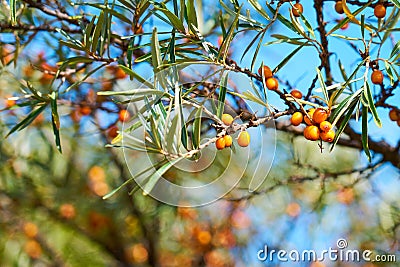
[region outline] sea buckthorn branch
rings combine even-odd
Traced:
[[[14,31],[25,32],[33,31],[34,32],[40,31],[53,32],[57,32],[60,27],[52,26],[47,24],[37,25],[39,26],[24,24],[18,23],[15,25],[10,24],[12,23],[0,22],[0,32],[10,32]],[[61,28],[64,31],[70,33],[81,33],[82,31],[81,29],[75,28],[71,28],[63,25]]]

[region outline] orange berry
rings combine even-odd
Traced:
[[[218,46],[221,46],[223,42],[224,38],[223,40],[223,36],[219,36],[217,42],[218,42]]]
[[[265,79],[271,78],[273,75],[273,74],[270,68],[269,67],[264,65],[263,68],[261,65],[259,69],[258,68],[258,73],[261,77],[262,75],[262,69],[264,69],[264,75]]]
[[[335,5],[335,11],[340,14],[343,14],[344,12],[342,4],[342,1],[337,1]]]
[[[120,110],[119,115],[119,121],[124,122],[128,121],[130,117],[130,113],[126,110]]]
[[[279,84],[278,80],[275,78],[271,77],[266,80],[266,85],[269,90],[278,90]]]
[[[312,125],[305,127],[304,133],[303,133],[305,138],[309,140],[314,141],[318,140],[320,136],[320,131],[318,127],[313,125]]]
[[[397,110],[393,108],[393,109],[390,110],[389,114],[390,120],[395,121],[396,121],[400,120],[400,112]]]
[[[11,50],[11,46],[10,49],[6,47],[1,47],[3,48],[0,48],[1,53],[0,56],[0,60],[1,62],[4,66],[7,65],[13,60],[14,56],[13,52]]]
[[[324,121],[320,123],[320,129],[325,132],[327,132],[331,130],[332,128],[332,127],[331,123],[327,121]]]
[[[212,237],[209,231],[202,230],[197,233],[197,240],[198,240],[200,244],[205,245],[209,244],[211,241]]]
[[[38,259],[41,255],[42,253],[42,249],[40,245],[37,241],[33,240],[28,240],[24,247],[25,252],[30,256],[28,257],[30,257],[34,259]]]
[[[335,137],[335,132],[332,130],[327,131],[329,132],[320,132],[320,136],[323,141],[328,142],[329,142],[329,143],[333,141]]]
[[[222,136],[221,138],[218,138],[215,144],[216,144],[216,148],[219,150],[221,150],[225,148],[225,140]]]
[[[374,15],[378,18],[384,18],[386,14],[386,10],[385,6],[381,5],[383,4],[379,4],[375,6],[374,11]]]
[[[24,224],[23,227],[24,234],[29,238],[33,238],[37,236],[38,232],[38,228],[35,223],[30,222],[28,222]]]
[[[113,78],[119,79],[123,79],[127,77],[127,75],[122,69],[117,66],[113,65],[110,65],[106,67],[106,69],[107,71],[115,77]]]
[[[337,197],[338,201],[342,203],[343,204],[349,205],[350,204],[354,201],[354,190],[351,188],[343,188],[337,192]]]
[[[301,207],[298,203],[294,202],[290,203],[289,203],[286,208],[286,212],[289,216],[293,217],[297,217],[300,213],[301,211]]]
[[[313,125],[313,122],[309,119],[311,118],[312,120],[313,116],[313,115],[315,111],[315,110],[316,109],[312,108],[308,110],[308,116],[304,116],[304,122],[308,125]]]
[[[229,135],[225,135],[224,138],[225,143],[225,147],[231,147],[233,141],[231,136]]]
[[[379,70],[374,70],[371,75],[371,79],[372,83],[377,84],[382,84],[383,82],[383,73]]]
[[[110,139],[113,139],[118,136],[118,127],[114,125],[112,126],[108,129],[108,133],[107,134]]]
[[[293,89],[295,90],[292,90],[290,94],[295,98],[300,99],[302,98],[302,94],[299,90]]]
[[[313,119],[314,123],[316,123],[318,124],[324,121],[328,118],[328,114],[326,110],[322,108],[317,108],[319,109],[316,109],[313,115]]]
[[[224,113],[224,115],[223,113],[221,119],[224,124],[228,126],[232,124],[233,120],[234,120],[232,116],[229,114]]]
[[[92,110],[90,106],[85,105],[85,106],[80,107],[79,111],[82,115],[86,116],[91,114]]]
[[[237,141],[239,145],[239,146],[243,147],[247,147],[249,145],[250,141],[250,136],[248,132],[246,131],[242,131],[241,133],[240,131]]]
[[[397,119],[397,124],[400,128],[400,119],[398,121]]]
[[[71,120],[75,123],[79,123],[82,115],[80,112],[80,110],[73,110],[70,114],[70,116]]]
[[[300,112],[296,112],[292,115],[291,119],[291,123],[293,126],[297,126],[300,125],[300,124],[303,120],[303,114]]]
[[[303,8],[302,4],[298,3],[296,3],[292,9],[292,14],[296,17],[300,17],[300,13],[303,13]]]
[[[6,108],[9,108],[15,105],[16,103],[16,101],[15,100],[7,99],[6,98],[5,103]]]
[[[75,217],[76,213],[74,205],[67,203],[62,205],[61,205],[59,209],[60,216],[66,219],[71,219]]]

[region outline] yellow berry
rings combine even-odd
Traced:
[[[225,135],[224,138],[225,143],[225,147],[230,147],[232,144],[232,137],[229,135]]]
[[[247,147],[249,145],[250,141],[250,136],[248,132],[246,131],[241,131],[239,135],[237,141],[239,145],[239,146],[243,147]]]
[[[227,113],[223,114],[222,113],[222,117],[221,119],[224,124],[228,126],[231,125],[234,119],[233,118],[230,114],[225,114]]]

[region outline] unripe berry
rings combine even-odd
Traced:
[[[394,121],[398,121],[400,118],[400,112],[397,110],[393,108],[393,109],[390,110],[389,114],[390,120]]]
[[[293,89],[295,90],[292,90],[290,94],[295,98],[300,99],[302,98],[302,94],[299,90]]]
[[[259,69],[258,68],[258,73],[261,77],[262,75],[262,69],[264,69],[264,75],[265,79],[271,78],[273,75],[273,74],[270,68],[269,67],[264,65],[263,68],[261,65]]]
[[[266,80],[266,85],[269,90],[278,90],[279,84],[278,80],[275,78],[271,77]]]
[[[381,5],[383,4],[379,4],[375,6],[374,11],[374,15],[378,18],[384,18],[386,14],[386,10],[385,6]]]
[[[331,123],[327,121],[324,121],[320,123],[320,129],[325,132],[327,132],[331,130],[332,128],[332,127]]]
[[[225,143],[225,147],[231,147],[233,141],[231,136],[229,135],[225,135],[224,138]]]
[[[326,110],[322,108],[318,108],[314,113],[313,115],[313,119],[314,123],[316,123],[318,124],[324,121],[328,118],[328,114]]]
[[[332,130],[327,131],[329,132],[320,132],[320,136],[323,141],[328,142],[332,142],[334,140],[335,136],[335,132]]]
[[[300,124],[303,120],[303,114],[300,112],[296,112],[292,115],[291,120],[291,124],[295,126],[301,125]]]
[[[126,110],[120,110],[119,115],[119,121],[121,122],[125,122],[129,120],[130,116],[129,112]]]
[[[307,115],[305,116],[304,117],[304,122],[308,125],[313,125],[313,123],[309,118],[309,116],[312,120],[313,116],[313,115],[315,111],[315,110],[316,109],[312,108],[308,110],[308,117]]]
[[[247,147],[249,145],[250,141],[250,136],[248,132],[246,131],[242,131],[241,133],[240,131],[237,141],[239,145],[239,146],[243,147]]]
[[[382,84],[383,82],[383,73],[379,70],[374,70],[371,75],[371,79],[372,83],[377,84]]]
[[[303,8],[302,4],[298,3],[296,3],[292,9],[292,14],[296,17],[300,17],[300,13],[303,13]]]
[[[216,144],[216,148],[219,150],[221,150],[225,148],[225,140],[222,136],[221,138],[218,138],[215,144]]]
[[[312,125],[305,127],[304,133],[303,133],[305,138],[309,140],[314,141],[318,140],[320,137],[320,131],[318,127],[313,125]]]
[[[221,119],[224,124],[228,126],[232,124],[233,120],[234,120],[232,116],[229,114],[224,113],[224,115],[223,113]]]
[[[335,11],[340,14],[343,14],[344,12],[342,4],[342,1],[337,1],[335,5]]]

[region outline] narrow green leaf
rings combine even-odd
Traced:
[[[368,108],[365,106],[363,106],[362,109],[362,143],[364,151],[369,161],[370,163],[371,161],[371,155],[369,150],[368,141]]]
[[[187,0],[186,3],[187,16],[188,20],[187,20],[189,27],[190,28],[191,28],[193,24],[197,29],[198,27],[198,22],[197,17],[194,0]]]
[[[85,39],[85,44],[84,44],[87,50],[90,50],[91,44],[91,39],[90,41],[92,34],[93,28],[97,17],[95,16],[93,16],[90,23],[86,26],[84,37]]]
[[[161,167],[157,170],[149,177],[148,182],[144,185],[143,190],[143,195],[148,195],[165,172],[166,172],[173,166],[181,160],[183,159],[181,158],[179,158],[174,160],[168,161]]]
[[[366,60],[365,58],[363,61],[359,63],[350,76],[345,82],[341,89],[334,92],[334,93],[331,98],[333,99],[329,100],[333,103],[334,103],[344,90],[350,83],[354,77],[357,73],[359,69],[363,66]]]
[[[156,26],[153,30],[152,36],[151,39],[151,51],[153,68],[155,73],[157,72],[157,69],[162,63],[160,48],[160,46],[157,33],[157,29]]]
[[[318,79],[321,86],[322,90],[326,103],[330,102],[329,101],[329,98],[325,83],[321,72],[319,69],[320,68],[316,68]]]
[[[160,11],[166,15],[166,16],[169,20],[172,26],[179,31],[183,33],[185,32],[185,28],[182,21],[180,20],[179,19],[177,16],[167,9],[158,7],[155,7],[156,10]]]
[[[54,136],[55,136],[55,140],[56,146],[60,153],[62,153],[61,143],[60,136],[60,121],[57,109],[57,97],[55,92],[53,92],[50,97],[51,99],[50,104],[51,102],[51,104],[52,124]]]
[[[389,59],[395,57],[393,56],[398,56],[400,48],[400,41],[398,41],[392,50],[390,55],[389,58]]]
[[[83,46],[68,42],[63,40],[59,40],[59,43],[73,49],[80,50],[78,51],[83,51],[86,49]]]
[[[384,62],[386,71],[389,77],[391,86],[393,86],[394,82],[394,78],[393,73],[391,67],[391,65],[385,60]]]
[[[361,31],[362,37],[364,40],[365,36],[365,16],[363,13],[361,16],[361,29],[360,27]]]
[[[357,102],[355,101],[354,101],[347,111],[347,113],[345,117],[343,119],[340,126],[336,132],[334,140],[330,149],[331,152],[335,146],[348,123],[349,122],[356,107]]]
[[[368,102],[369,109],[370,109],[374,119],[375,123],[378,127],[382,127],[382,123],[380,119],[377,111],[375,105],[370,87],[368,82],[365,83],[366,87],[364,88],[364,92]]]
[[[198,149],[200,144],[201,130],[202,109],[200,106],[197,111],[195,117],[193,125],[193,149]]]
[[[257,45],[256,48],[255,52],[254,52],[251,64],[251,70],[255,69],[254,68],[255,63],[260,49],[261,48],[261,44],[266,33],[266,31],[263,31],[263,33],[261,35]]]
[[[398,0],[389,0],[396,5],[396,7],[400,9],[400,1]]]
[[[10,0],[9,5],[10,3],[10,9],[11,21],[12,25],[16,25],[16,0]]]
[[[149,88],[152,89],[154,88],[153,84],[152,84],[149,82],[144,78],[137,73],[135,72],[131,69],[125,66],[120,64],[121,65],[118,65],[125,73],[133,77],[139,81],[139,82],[144,84],[145,85]]]
[[[258,2],[257,0],[248,0],[248,1],[258,13],[262,15],[265,19],[270,20],[270,18],[266,11],[264,9]]]
[[[101,34],[103,28],[104,20],[104,11],[101,11],[95,27],[94,33],[92,37],[92,42],[91,51],[95,53],[96,52],[98,43],[100,38],[104,38]]]
[[[307,29],[315,40],[316,37],[314,31],[311,25],[307,19],[303,14],[304,13],[300,13],[300,16],[303,22]]]
[[[293,56],[305,46],[303,45],[301,45],[299,46],[288,55],[276,66],[272,72],[275,74],[276,73],[281,69],[282,69],[282,68]]]
[[[5,137],[6,138],[16,131],[20,131],[22,130],[31,124],[34,119],[48,106],[44,104],[42,104],[37,108],[33,110],[21,121],[12,128]]]
[[[224,111],[225,101],[226,94],[227,90],[228,76],[228,72],[224,72],[222,75],[220,83],[220,89],[218,99],[218,105],[217,114],[216,114],[218,118],[221,118]]]
[[[292,23],[283,16],[280,14],[278,14],[277,17],[278,20],[282,23],[288,28],[294,32],[299,33],[296,28],[292,25]],[[266,3],[266,4],[270,11],[274,14],[276,14],[276,11],[270,4]]]
[[[217,58],[220,59],[222,54],[222,62],[225,62],[225,60],[228,54],[230,45],[232,41],[235,34],[236,29],[239,21],[240,9],[242,8],[239,8],[235,17],[224,39],[218,52],[218,54]]]

